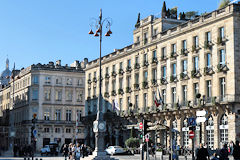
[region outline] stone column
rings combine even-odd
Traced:
[[[219,115],[217,114],[218,115],[213,115],[214,127],[214,149],[217,148],[222,147],[220,146],[219,145],[219,137],[220,139],[219,134]]]

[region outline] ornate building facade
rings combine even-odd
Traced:
[[[156,132],[159,134],[158,142],[168,148],[169,144],[170,138],[167,131],[162,125],[176,129],[179,133],[177,137],[177,144],[187,147],[191,147],[191,142],[188,137],[189,129],[187,125],[187,118],[192,117],[196,117],[196,112],[204,109],[208,112],[206,116],[207,121],[203,123],[197,124],[195,144],[199,144],[200,141],[207,144],[209,148],[221,148],[221,144],[240,139],[240,124],[239,120],[240,114],[240,93],[239,82],[240,50],[239,46],[240,36],[240,4],[231,4],[223,8],[189,20],[182,16],[179,18],[172,16],[164,9],[161,17],[157,17],[152,15],[140,20],[140,16],[133,32],[133,37],[134,43],[107,55],[102,58],[102,88],[104,99],[105,113],[113,107],[113,102],[116,100],[120,108],[120,115],[130,120],[134,123],[140,122],[142,118],[151,121],[154,127],[160,129]],[[85,110],[86,115],[91,114],[96,110],[96,97],[98,97],[98,89],[99,70],[98,72],[99,58],[88,63],[86,69],[86,85],[85,89],[86,97]],[[159,98],[159,93],[164,103],[158,107],[155,106],[154,100],[155,94]],[[116,120],[108,125],[110,129],[112,124],[121,122]],[[116,137],[117,133],[113,132],[111,134]],[[90,128],[88,133],[93,135]]]
[[[1,112],[8,110],[10,111],[10,120],[9,133],[14,140],[10,143],[14,142],[16,144],[27,145],[31,144],[31,131],[33,115],[37,113],[37,120],[35,125],[36,133],[36,138],[35,136],[37,150],[51,142],[57,142],[60,148],[65,143],[74,142],[75,138],[80,142],[82,142],[84,138],[84,125],[80,122],[81,118],[84,114],[84,97],[85,75],[84,71],[85,63],[76,61],[70,66],[62,66],[60,60],[55,63],[49,61],[49,64],[40,64],[32,65],[24,69],[18,71],[14,71],[9,83],[9,85],[2,89],[0,95],[2,100],[1,107]]]

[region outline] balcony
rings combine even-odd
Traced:
[[[152,40],[158,39],[157,38],[157,34],[156,34],[152,36]]]
[[[162,77],[161,79],[161,83],[162,85],[166,85],[167,83],[166,77]]]
[[[148,43],[148,39],[146,37],[144,40],[144,45]]]
[[[134,46],[139,46],[140,45],[140,41],[138,41],[134,43]]]
[[[140,64],[139,63],[135,63],[134,68],[135,69],[139,69],[140,68]]]
[[[197,69],[195,69],[191,71],[191,77],[194,78],[199,78],[201,75],[199,70]]]
[[[198,52],[201,48],[199,46],[193,45],[192,48],[192,53],[198,53]]]
[[[147,67],[149,65],[147,60],[146,59],[143,63],[143,67]]]
[[[188,51],[187,49],[181,49],[181,55],[186,56],[187,56],[189,52]]]
[[[132,92],[131,87],[126,87],[126,93],[131,93]]]
[[[149,82],[146,81],[142,82],[142,87],[143,89],[147,89],[148,87],[148,83]]]
[[[157,80],[156,79],[152,79],[151,81],[153,86],[157,86]]]
[[[119,87],[118,92],[119,95],[123,95],[124,93],[123,89],[121,87],[120,89]]]
[[[107,72],[105,75],[105,79],[109,79],[110,77],[110,76]]]
[[[131,66],[127,66],[126,68],[126,72],[129,73],[132,71]]]
[[[111,94],[112,96],[116,96],[116,91],[114,90],[112,90]]]
[[[117,76],[115,75],[117,75],[115,71],[112,71],[112,76],[115,77]]]
[[[214,44],[210,41],[205,41],[204,44],[204,49],[208,49],[211,50],[213,45]]]
[[[177,76],[176,75],[172,75],[171,74],[170,79],[171,84],[173,82],[177,82]]]
[[[217,44],[220,45],[225,45],[226,39],[225,37],[218,37],[217,40]]]
[[[214,74],[214,72],[211,66],[207,66],[209,67],[205,67],[204,70],[204,75],[210,75]]]
[[[105,92],[104,95],[105,98],[109,98],[110,97],[109,92]]]
[[[167,56],[166,55],[162,55],[161,57],[161,61],[166,61],[167,60]]]
[[[121,75],[125,74],[124,73],[123,69],[119,69],[119,74]]]
[[[95,76],[93,79],[94,84],[95,83],[97,82],[97,78]]]
[[[139,84],[137,83],[134,84],[134,89],[137,90],[141,89],[139,88]]]
[[[88,84],[91,84],[92,83],[90,78],[89,80],[88,78]]]
[[[185,80],[189,79],[187,72],[188,71],[183,71],[185,72],[180,73],[180,80]]]
[[[170,57],[171,58],[175,58],[175,60],[177,56],[178,56],[176,52],[174,51],[172,51]]]
[[[152,64],[157,64],[158,62],[157,57],[153,57],[152,60]]]
[[[226,64],[218,64],[217,67],[217,72],[224,72],[225,73],[229,70]]]

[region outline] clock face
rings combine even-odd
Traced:
[[[99,123],[99,128],[100,130],[104,130],[105,126],[105,124],[103,123]]]

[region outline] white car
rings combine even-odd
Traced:
[[[40,153],[41,151],[41,155],[46,154],[47,156],[50,152],[50,146],[48,145],[46,145],[42,148],[41,149]]]
[[[120,154],[125,153],[124,149],[122,147],[118,146],[110,146],[104,151],[108,152],[106,153],[112,155],[116,154]]]

